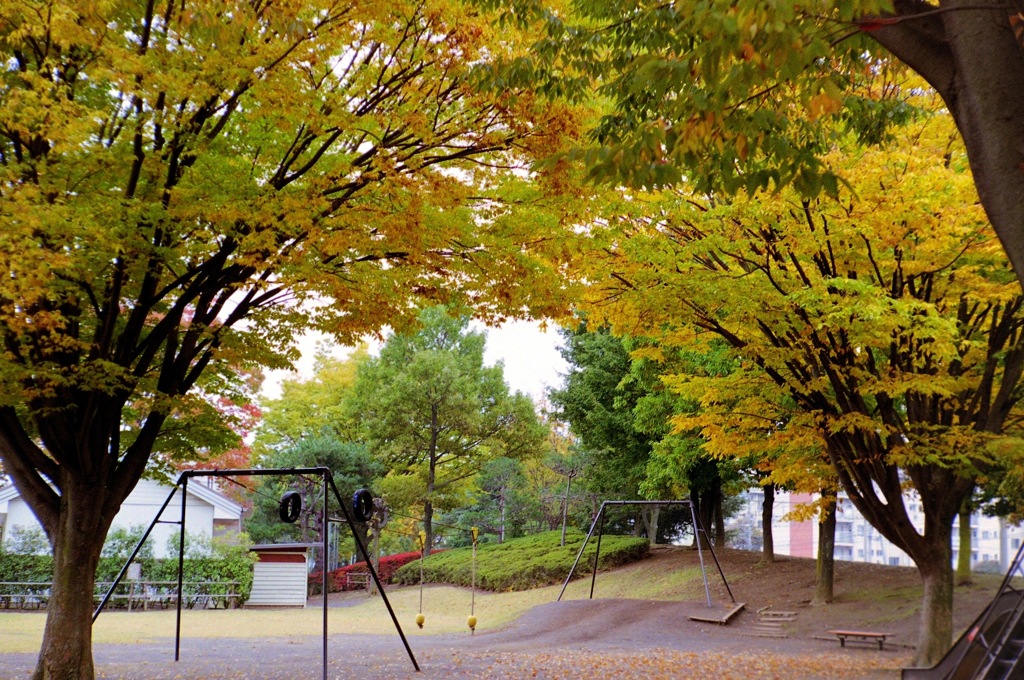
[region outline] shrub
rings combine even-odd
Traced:
[[[382,583],[391,583],[397,570],[412,561],[418,560],[420,553],[417,551],[381,556],[378,565],[378,577]],[[368,574],[369,570],[366,561],[361,561],[334,570],[328,573],[328,586],[329,592],[340,592],[357,588],[348,586],[347,574]],[[312,595],[321,594],[322,572],[312,572],[308,579],[308,592]],[[432,550],[431,555],[441,552],[440,550]]]
[[[239,605],[246,601],[251,591],[253,576],[253,559],[244,548],[236,552],[214,558],[186,559],[183,565],[183,581],[238,582]],[[53,577],[53,558],[49,555],[27,555],[0,553],[0,582],[51,582]],[[142,560],[145,581],[159,581],[172,582],[177,580],[178,559],[174,558]],[[96,577],[97,583],[112,582],[124,565],[124,559],[101,558]],[[121,594],[127,593],[130,585],[124,578],[116,591]]]
[[[13,582],[47,582],[52,580],[53,570],[53,555],[20,554],[0,552],[0,581]]]
[[[585,537],[584,533],[576,531],[567,533],[565,546],[560,545],[561,531],[553,531],[507,541],[501,544],[489,544],[477,545],[476,582],[478,588],[495,591],[524,590],[562,582],[569,573]],[[447,551],[442,555],[430,557],[424,564],[424,577],[426,581],[468,586],[472,583],[472,548],[461,548]],[[602,536],[599,568],[605,569],[638,560],[647,556],[649,547],[647,539],[628,536]],[[419,565],[417,559],[398,570],[395,579],[398,583],[411,584],[419,582]],[[591,567],[596,549],[596,541],[591,539],[574,575],[578,578],[586,574]]]

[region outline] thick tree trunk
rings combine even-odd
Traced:
[[[91,632],[94,601],[95,574],[103,544],[109,525],[109,520],[104,520],[98,503],[94,500],[97,490],[85,484],[75,485],[65,482],[61,513],[57,530],[51,538],[54,555],[54,572],[43,639],[33,680],[92,680],[94,673]]]
[[[1018,141],[1024,137],[1024,53],[1010,23],[1010,16],[1018,11],[1013,4],[983,3],[990,6],[990,11],[971,10],[936,12],[934,5],[921,0],[895,0],[894,10],[906,20],[887,23],[876,29],[869,30],[869,34],[901,60],[926,78],[945,100],[965,143],[979,197],[993,227],[1008,254],[1019,280],[1024,274],[1024,176],[1020,170],[1024,160],[1024,153]]]
[[[966,585],[972,583],[971,568],[972,538],[971,529],[971,520],[972,508],[969,500],[965,500],[959,512],[958,547],[958,552],[955,581],[959,585]]]
[[[940,661],[952,644],[953,571],[948,540],[944,551],[935,546],[939,554],[927,563],[917,563],[924,585],[917,654],[915,658],[915,665],[919,667],[929,667]]]
[[[835,494],[823,491],[823,501],[826,505],[822,509],[822,515],[819,522],[818,533],[819,538],[817,555],[815,593],[813,599],[813,604],[824,604],[831,603],[834,599],[834,556],[836,525],[836,509]]]
[[[762,560],[769,563],[775,562],[773,528],[772,530],[773,518],[773,513],[775,497],[775,485],[770,483],[763,487],[764,499],[763,497],[761,522],[762,526]]]

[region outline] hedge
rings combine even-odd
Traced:
[[[183,581],[239,582],[239,604],[246,602],[251,591],[253,576],[253,560],[246,552],[238,551],[221,558],[188,558],[183,561]],[[53,577],[53,559],[51,555],[32,555],[0,553],[0,581],[28,582],[32,581],[49,582]],[[156,559],[140,560],[143,578],[148,581],[177,581],[178,558]],[[96,582],[112,582],[123,567],[125,560],[118,558],[101,558],[96,575]]]
[[[565,546],[560,545],[561,531],[552,531],[507,541],[500,544],[490,543],[477,546],[476,583],[478,588],[494,591],[524,590],[563,582],[568,574],[583,542],[585,536],[579,531],[568,532]],[[436,557],[431,556],[424,564],[424,579],[430,582],[469,586],[472,581],[472,548],[451,549]],[[647,538],[607,535],[602,537],[599,568],[604,569],[639,560],[649,555],[649,544]],[[420,577],[418,560],[399,569],[395,579],[398,583],[417,584]],[[577,579],[590,571],[596,549],[596,540],[591,540],[574,575]]]

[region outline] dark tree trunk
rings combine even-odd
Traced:
[[[775,561],[773,529],[772,528],[775,497],[775,484],[769,483],[763,486],[764,496],[762,506],[761,526],[762,530],[762,560],[770,563]]]
[[[824,604],[831,603],[834,599],[834,556],[836,525],[836,497],[833,491],[823,491],[821,515],[818,528],[818,549],[817,553],[815,593],[813,599],[814,604]]]
[[[723,495],[720,479],[716,484],[714,495],[715,543],[716,547],[722,548],[726,547],[726,535],[723,508]]]
[[[1017,141],[1024,138],[1024,84],[1024,52],[1010,24],[1010,17],[1019,10],[1012,4],[985,3],[989,11],[935,11],[935,6],[922,0],[896,0],[893,7],[902,20],[885,24],[867,32],[899,59],[923,76],[942,96],[955,120],[965,144],[979,197],[993,227],[1008,254],[1019,280],[1024,274],[1024,203],[1019,199],[1024,193],[1024,177],[1020,170],[1024,160],[1024,153]]]
[[[424,501],[423,530],[425,535],[423,555],[429,555],[433,545],[432,517],[433,513],[432,499],[436,484],[436,469],[438,461],[437,446],[439,435],[439,421],[438,408],[436,404],[431,407],[431,436],[428,451],[428,473],[426,495]]]
[[[110,520],[103,517],[101,510],[102,504],[93,501],[98,489],[86,484],[75,484],[65,481],[62,499],[63,511],[51,540],[54,556],[54,579],[47,607],[47,616],[42,644],[33,680],[92,680],[94,673],[91,632],[94,601],[95,573]]]
[[[713,505],[708,499],[706,494],[699,493],[695,491],[691,491],[691,501],[694,507],[694,513],[700,526],[694,528],[694,548],[700,547],[703,548],[709,547],[710,540],[710,535],[713,519]]]

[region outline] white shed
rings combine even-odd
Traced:
[[[253,546],[250,550],[256,554],[258,560],[254,566],[253,586],[245,607],[264,606],[289,607],[305,607],[307,602],[308,564],[307,558],[308,544],[271,544]]]
[[[186,535],[203,535],[209,537],[228,531],[241,531],[241,506],[214,489],[193,480],[187,485],[186,506]],[[174,487],[152,480],[142,479],[127,497],[112,524],[112,528],[140,526],[148,527]],[[30,528],[42,528],[15,486],[11,485],[0,489],[0,544],[8,541],[15,527]],[[181,507],[180,495],[176,494],[161,516],[161,522],[155,525],[151,534],[155,558],[177,556],[177,548],[168,551],[168,540],[178,532],[178,523],[164,523],[180,521]]]

